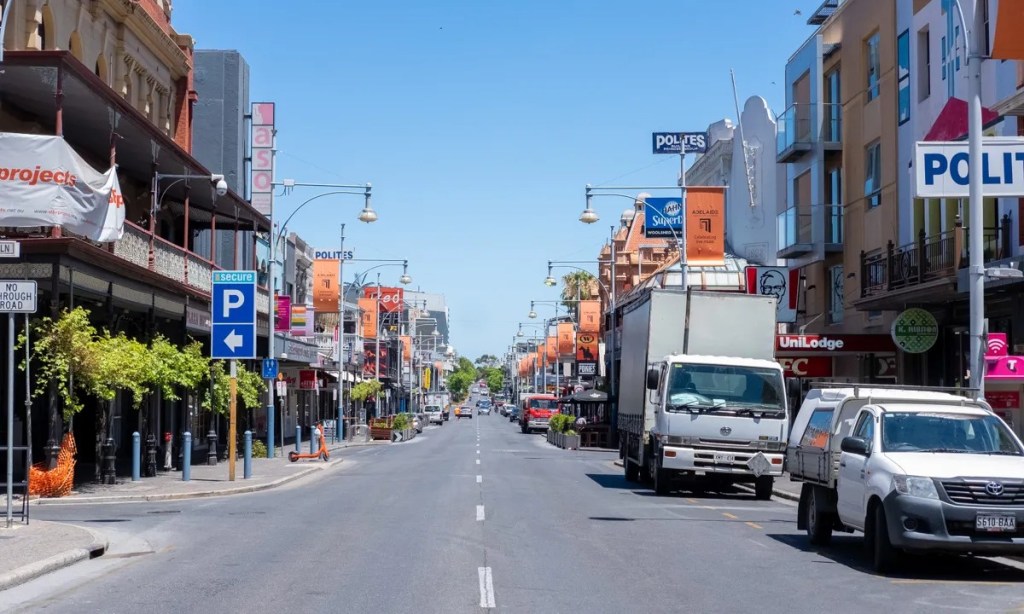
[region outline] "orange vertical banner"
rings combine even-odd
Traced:
[[[547,341],[545,345],[547,363],[551,364],[557,361],[558,339],[555,335],[551,337],[547,337]]]
[[[1024,29],[1024,0],[1000,0],[997,4],[997,9],[994,38],[990,56],[995,59],[1010,60],[1024,60],[1024,36],[1020,36]]]
[[[537,365],[541,364],[543,359],[542,357],[545,355],[545,344],[541,343],[537,347],[536,351],[534,355],[534,360]]]
[[[686,256],[687,264],[693,266],[719,266],[724,264],[725,244],[724,240],[725,228],[725,187],[687,187]]]
[[[314,310],[318,313],[339,313],[340,298],[339,267],[340,261],[336,259],[315,259],[313,265],[313,294]]]
[[[574,352],[574,342],[575,338],[574,327],[573,323],[558,323],[557,328],[558,346],[558,354],[561,356],[572,356]]]
[[[359,298],[358,305],[362,314],[362,319],[363,337],[373,339],[377,337],[377,324],[378,320],[377,307],[377,299]]]
[[[600,305],[600,301],[596,300],[584,300],[579,302],[579,330],[582,332],[599,332],[601,323]]]
[[[411,336],[402,336],[400,337],[403,348],[403,360],[407,361],[411,360]]]

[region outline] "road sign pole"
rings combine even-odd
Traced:
[[[683,146],[680,153],[680,166],[679,183],[681,194],[681,230],[679,234],[678,240],[680,256],[681,281],[681,285],[684,292],[688,290],[688,281],[687,277],[688,270],[686,249],[687,249],[686,241],[687,219],[688,214],[685,159],[686,153]]]
[[[236,444],[237,426],[236,422],[237,396],[237,365],[235,360],[230,360],[229,406],[228,458],[229,477],[229,481],[235,481],[236,469],[236,457],[237,453]]]
[[[6,527],[10,529],[13,525],[13,472],[14,456],[13,452],[14,440],[14,372],[15,318],[14,313],[8,313],[7,317],[8,323],[7,380],[7,420],[6,463]]]

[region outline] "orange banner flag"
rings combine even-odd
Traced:
[[[724,240],[725,228],[725,187],[687,187],[686,250],[687,264],[691,266],[719,266],[724,264],[725,244]]]
[[[1000,0],[997,4],[997,12],[995,24],[994,38],[990,55],[993,59],[1012,60],[1024,60],[1024,38],[1021,34],[1024,30],[1024,0]]]
[[[313,264],[313,275],[314,279],[313,294],[314,310],[318,313],[338,313],[340,304],[339,259],[316,259]]]
[[[362,313],[362,321],[363,337],[374,339],[377,337],[377,324],[378,320],[377,303],[377,299],[359,298],[358,305]]]
[[[573,323],[563,323],[557,324],[558,348],[558,354],[561,356],[572,356],[574,352],[574,347],[575,333]]]
[[[584,300],[579,302],[579,330],[582,332],[599,332],[601,325],[600,301],[596,300]]]

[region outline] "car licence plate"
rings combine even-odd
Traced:
[[[714,456],[714,464],[731,464],[735,462],[736,458],[734,454],[726,454],[716,453]]]
[[[976,518],[976,529],[980,531],[991,532],[1012,532],[1016,531],[1016,517],[1011,515],[1002,515],[978,514]]]

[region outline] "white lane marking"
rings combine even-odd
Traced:
[[[768,546],[757,541],[753,539],[748,538],[747,542],[748,541],[754,544],[763,548],[768,548]]]
[[[478,443],[476,445],[478,448],[480,444]]]
[[[485,510],[483,505],[476,505],[476,520],[481,521],[485,520]]]
[[[480,607],[485,608],[496,608],[493,585],[492,572],[490,567],[479,567],[478,570],[480,594],[481,596],[480,603]]]
[[[480,459],[476,459],[476,464],[479,465],[480,463]]]
[[[476,478],[476,482],[478,483],[482,483],[482,475],[477,475]]]
[[[480,454],[480,450],[476,450],[476,454]]]

